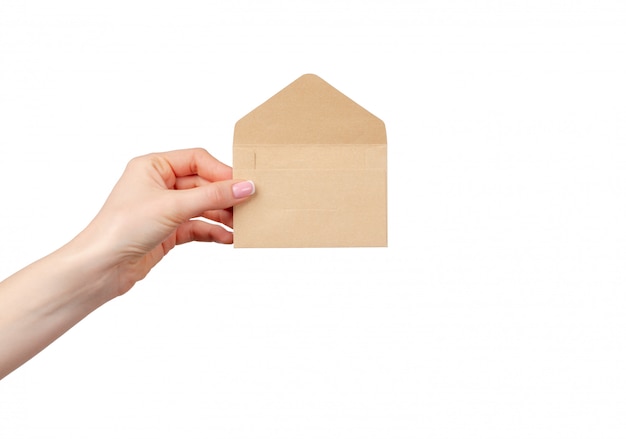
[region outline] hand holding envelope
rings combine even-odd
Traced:
[[[233,147],[233,178],[255,181],[257,195],[247,203],[234,207],[234,247],[387,247],[387,143],[385,126],[383,122],[317,76],[308,74],[302,76],[237,122],[235,127]]]

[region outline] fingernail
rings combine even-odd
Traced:
[[[255,184],[251,181],[245,181],[237,183],[232,186],[232,193],[235,198],[243,198],[251,195],[255,193]]]

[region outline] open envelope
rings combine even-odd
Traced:
[[[299,78],[237,122],[234,133],[233,152],[233,178],[255,181],[256,193],[251,199],[234,208],[234,247],[387,247],[387,143],[385,126],[383,122],[317,76],[308,74]]]

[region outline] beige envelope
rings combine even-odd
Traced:
[[[233,152],[233,178],[255,181],[256,193],[249,201],[234,208],[234,247],[387,247],[387,143],[385,126],[383,122],[317,76],[308,74],[299,78],[237,122],[234,133]]]

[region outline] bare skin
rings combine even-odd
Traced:
[[[34,356],[90,313],[108,301],[125,293],[138,281],[144,278],[155,265],[175,246],[192,241],[214,242],[228,244],[233,242],[232,232],[219,225],[198,219],[202,217],[232,228],[232,206],[243,202],[254,193],[254,185],[250,182],[232,179],[232,169],[201,149],[190,149],[142,156],[131,160],[100,211],[88,226],[66,245],[19,271],[0,283],[0,380]]]

